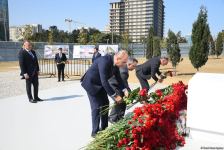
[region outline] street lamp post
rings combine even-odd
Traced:
[[[108,44],[109,38],[108,40],[107,38],[107,46]]]
[[[111,41],[113,45],[113,27],[111,28],[112,40]]]

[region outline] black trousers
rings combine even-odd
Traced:
[[[126,103],[124,102],[120,103],[119,104],[117,103],[112,109],[109,116],[109,120],[112,122],[116,122],[123,118],[125,114],[126,107]],[[120,90],[114,86],[112,85],[111,84],[112,88],[116,91],[116,93],[122,97],[124,96],[124,93]]]
[[[123,103],[117,104],[112,108],[112,109],[109,116],[109,120],[113,122],[116,122],[120,120],[121,118],[122,120],[125,114],[126,107],[126,103],[125,102],[121,102]]]
[[[138,70],[137,72],[136,70],[136,75],[140,83],[142,90],[144,88],[148,89],[146,90],[148,91],[150,87],[148,82],[147,79],[146,79],[143,77],[141,75]]]
[[[31,85],[33,85],[34,100],[35,99],[39,98],[38,97],[38,88],[39,84],[38,80],[38,76],[36,73],[34,76],[30,76],[30,78],[28,79],[26,79],[26,88],[28,99],[33,99],[33,98],[31,90]]]
[[[91,108],[92,122],[92,131],[91,135],[94,136],[95,136],[100,129],[103,130],[107,127],[108,127],[108,117],[109,99],[108,99],[106,91],[103,89],[96,94],[98,95],[90,95],[87,91],[87,94],[89,98]],[[101,125],[100,127],[100,123],[101,121]]]
[[[62,75],[62,82],[64,79],[64,72],[65,64],[59,64],[57,65],[58,73],[58,81],[60,81]]]

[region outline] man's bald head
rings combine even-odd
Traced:
[[[127,64],[128,58],[128,54],[126,50],[122,50],[120,51],[114,55],[114,64],[118,67],[125,67]]]

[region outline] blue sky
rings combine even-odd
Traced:
[[[15,25],[29,24],[33,23],[37,24],[38,23],[43,25],[43,28],[47,29],[51,25],[56,25],[59,29],[68,30],[68,25],[64,21],[65,18],[71,18],[76,21],[84,23],[88,26],[97,28],[103,31],[105,25],[109,24],[109,4],[110,0],[46,0],[9,0],[9,12],[10,26]],[[208,20],[211,32],[215,36],[219,32],[224,29],[224,0],[164,0],[165,8],[165,36],[169,28],[175,32],[181,31],[182,35],[190,35],[192,28],[192,24],[197,18],[201,4],[207,7],[208,13]],[[76,28],[80,26],[80,24],[74,23],[72,25],[72,29]]]

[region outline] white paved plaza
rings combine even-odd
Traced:
[[[40,98],[46,100],[35,104],[29,103],[26,95],[14,96],[0,99],[0,150],[77,150],[85,146],[91,139],[90,135],[91,131],[91,118],[89,101],[85,91],[81,86],[79,81],[73,81],[73,83],[68,85],[62,85],[58,87],[49,89],[41,90],[39,94]],[[187,143],[184,148],[179,148],[184,150],[199,149],[203,146],[222,146],[210,142],[190,140],[192,139],[185,139]],[[153,89],[164,87],[164,85],[158,84]],[[131,111],[135,108],[133,107],[128,111]],[[136,88],[136,85],[132,86]]]
[[[68,85],[62,85],[58,87],[49,89],[42,90],[38,93],[40,98],[44,99],[44,102],[33,103],[29,103],[26,94],[18,96],[3,98],[0,101],[0,117],[1,121],[0,126],[0,150],[76,150],[86,145],[91,139],[90,135],[91,131],[91,118],[89,101],[85,91],[81,86],[79,81],[73,81],[73,83]],[[156,85],[160,87],[163,85]],[[133,107],[129,111],[135,108]]]
[[[0,150],[75,150],[87,144],[90,139],[91,126],[90,113],[90,108],[88,99],[85,92],[81,87],[79,82],[75,80],[74,84],[67,85],[59,87],[46,90],[41,90],[39,96],[46,101],[36,103],[38,104],[29,103],[26,95],[24,95],[6,98],[0,100],[0,116],[1,120],[0,127]]]

